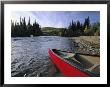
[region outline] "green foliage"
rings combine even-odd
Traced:
[[[26,25],[25,17],[21,19],[21,16],[20,18],[20,22],[13,22],[11,19],[11,32],[12,30],[11,35],[13,37],[23,37],[33,35],[35,36],[44,35],[60,36],[71,37],[84,36],[88,35],[86,36],[95,36],[93,35],[99,36],[100,34],[100,24],[101,23],[97,22],[93,24],[90,23],[90,20],[88,15],[87,19],[86,17],[84,23],[81,23],[79,20],[75,22],[75,21],[72,20],[69,25],[68,28],[59,28],[49,27],[45,27],[41,28],[41,26],[35,21],[32,25],[30,22],[30,16],[28,22]]]
[[[89,36],[95,36],[93,35],[98,36],[100,35],[100,23],[98,22],[96,23],[95,23],[88,28],[90,29],[85,29],[85,31],[84,35]]]
[[[83,24],[80,23],[80,21],[74,22],[72,21],[74,20],[71,21],[68,27],[68,29],[62,30],[62,34],[60,35],[70,37],[76,36],[74,37],[79,36],[91,36],[98,35],[99,37],[100,33],[100,23],[98,23],[98,22],[93,24],[93,25],[90,24],[90,20],[88,15],[87,19],[86,17],[85,20]]]
[[[63,28],[59,28],[49,27],[44,27],[41,29],[43,33],[43,35],[48,35],[57,36],[61,36],[61,33]]]
[[[25,16],[22,20],[20,16],[20,22],[16,22],[14,23],[11,19],[11,36],[14,37],[24,37],[32,35],[37,36],[42,35],[42,32],[40,26],[36,21],[31,25],[30,20],[30,19],[29,17],[28,23],[26,26]]]
[[[100,34],[100,23],[98,22],[96,23],[94,23],[93,26],[93,31],[95,32],[94,35],[99,36]]]

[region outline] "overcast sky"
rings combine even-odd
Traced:
[[[100,22],[100,12],[98,11],[19,11],[15,12],[12,12],[11,17],[12,20],[15,21],[19,22],[20,17],[21,15],[21,18],[25,17],[26,19],[26,23],[28,20],[30,16],[31,22],[32,24],[36,19],[36,23],[37,21],[41,26],[42,27],[68,27],[68,26],[70,22],[70,21],[74,20],[72,21],[76,21],[78,20],[82,23],[84,23],[85,18],[89,16],[90,18],[90,23]]]

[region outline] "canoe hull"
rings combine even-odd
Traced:
[[[51,50],[49,48],[48,53],[49,54],[51,61],[52,59],[52,61],[56,66],[62,73],[64,76],[69,77],[89,77],[89,75],[82,71],[81,71],[75,67],[69,64],[63,60]]]

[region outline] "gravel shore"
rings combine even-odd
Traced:
[[[72,44],[74,47],[77,53],[87,54],[91,55],[100,56],[100,36],[81,36],[79,37],[69,37],[69,38],[72,42]]]

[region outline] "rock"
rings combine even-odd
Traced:
[[[100,56],[100,44],[99,44],[99,40],[98,39],[99,37],[98,37],[97,36],[95,37],[95,36],[92,37],[93,36],[89,37],[89,36],[83,36],[83,37],[72,37],[70,39],[72,41],[74,47],[75,47],[77,53],[78,52],[78,53],[83,53],[83,54],[97,55]],[[75,39],[73,40],[73,38]],[[92,38],[92,40],[90,40]],[[94,40],[96,40],[94,41]],[[72,39],[71,39],[72,38]],[[82,39],[83,38],[83,39]],[[92,41],[93,40],[93,41]]]

